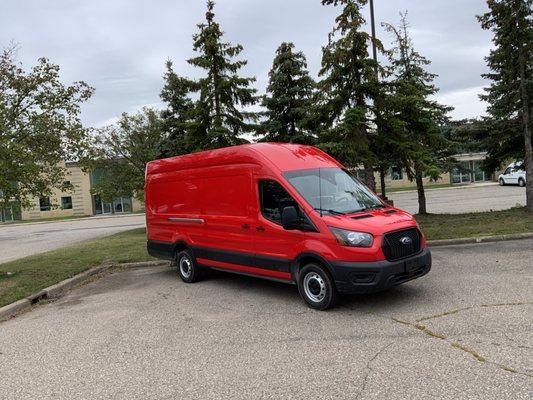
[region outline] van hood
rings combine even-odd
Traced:
[[[388,232],[418,226],[412,215],[399,209],[388,207],[381,209],[375,210],[343,215],[323,215],[322,220],[329,226],[342,229],[366,232],[378,236]]]

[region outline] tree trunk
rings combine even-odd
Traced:
[[[426,203],[425,191],[423,181],[423,177],[422,173],[419,168],[418,169],[415,165],[415,179],[417,188],[418,198],[419,207],[419,211],[418,213],[422,215],[427,214]]]
[[[383,200],[387,200],[386,193],[386,186],[385,181],[386,169],[384,165],[382,164],[380,164],[380,181],[381,195],[383,199]]]
[[[523,130],[525,145],[525,156],[526,180],[526,207],[529,212],[533,213],[533,153],[532,136],[530,126],[530,111],[529,98],[526,86],[526,79],[524,51],[523,46],[520,46],[519,51],[519,62],[520,84],[520,89],[522,101],[522,108]]]
[[[365,183],[374,193],[376,190],[376,182],[375,180],[373,167],[369,164],[366,163],[362,166],[364,166],[365,178]]]

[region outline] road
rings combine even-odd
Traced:
[[[124,215],[113,217],[94,217],[60,221],[36,223],[28,223],[0,226],[0,263],[2,263],[66,246],[91,239],[108,235],[122,231],[145,226],[145,215]]]
[[[0,397],[5,400],[38,399],[381,399],[429,398],[448,399],[531,399],[533,392],[533,292],[533,240],[434,248],[434,268],[427,276],[384,293],[343,298],[340,306],[327,312],[313,311],[304,305],[293,286],[219,273],[197,284],[183,284],[169,267],[129,269],[106,276],[72,292],[60,300],[37,307],[32,311],[0,324]]]
[[[521,188],[517,186],[507,186],[501,187],[496,184],[486,184],[478,186],[477,185],[436,189],[430,189],[426,191],[428,213],[459,213],[483,211],[501,210],[508,209],[517,205],[525,205],[525,188]],[[394,202],[395,206],[405,210],[411,213],[418,213],[418,207],[417,193],[413,191],[407,192],[396,192],[388,195]]]

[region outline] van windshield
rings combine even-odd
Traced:
[[[333,215],[340,214],[346,214],[369,209],[381,208],[383,205],[379,198],[348,172],[339,168],[322,168],[318,169],[310,169],[287,172],[283,174],[286,179],[315,210],[329,213]]]

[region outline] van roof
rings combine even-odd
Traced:
[[[283,143],[255,143],[193,153],[182,156],[173,157],[149,162],[147,166],[147,175],[177,170],[192,169],[223,165],[249,163],[267,164],[281,172],[314,168],[341,167],[343,166],[326,153],[315,147],[303,145]]]

